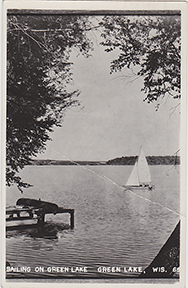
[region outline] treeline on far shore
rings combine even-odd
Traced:
[[[149,165],[179,165],[180,163],[180,157],[178,156],[146,156],[147,161]],[[106,162],[107,165],[134,165],[138,156],[128,156],[124,157],[124,156],[122,157],[113,159]]]
[[[52,160],[48,159],[44,160],[43,159],[39,160],[32,160],[30,164],[31,165],[134,165],[136,160],[138,156],[121,156],[123,157],[113,159],[106,161],[79,161],[59,160]],[[147,156],[146,158],[149,165],[179,165],[180,163],[180,157],[178,156]]]
[[[48,159],[44,160],[42,159],[40,160],[32,160],[32,162],[30,162],[30,165],[106,165],[106,162],[104,161],[77,161],[61,160],[52,160]]]

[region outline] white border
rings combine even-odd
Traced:
[[[163,288],[174,287],[185,287],[185,241],[186,211],[186,140],[186,110],[187,105],[186,98],[187,91],[186,87],[187,71],[187,28],[187,2],[131,2],[109,1],[5,1],[3,4],[3,32],[2,49],[3,53],[2,68],[3,66],[2,74],[3,84],[2,82],[3,89],[1,105],[2,119],[2,148],[1,152],[2,168],[1,181],[2,179],[2,193],[1,226],[2,230],[1,245],[1,250],[2,254],[1,261],[1,278],[2,287],[45,287],[76,287],[80,288],[84,286],[95,287],[95,286],[102,287],[109,285],[111,286],[128,287],[159,287]],[[182,81],[181,120],[180,140],[181,154],[181,184],[180,201],[181,205],[180,209],[181,229],[181,259],[181,267],[180,282],[173,284],[160,284],[154,283],[159,281],[152,279],[148,281],[144,279],[139,279],[137,284],[130,283],[127,279],[124,280],[128,283],[98,283],[93,281],[93,283],[82,283],[78,280],[80,282],[70,283],[63,282],[63,278],[59,283],[46,280],[39,280],[39,283],[36,279],[24,281],[24,280],[13,282],[15,281],[6,281],[5,276],[5,208],[6,204],[5,189],[5,146],[6,130],[5,121],[6,101],[5,97],[6,91],[6,77],[5,73],[6,63],[6,15],[7,9],[32,9],[69,10],[76,10],[80,11],[87,10],[91,11],[108,10],[181,10],[182,52],[182,67],[181,65]]]

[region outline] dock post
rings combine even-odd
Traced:
[[[74,211],[73,209],[70,213],[70,226],[72,230],[74,227]]]
[[[38,217],[38,222],[36,222],[40,225],[44,225],[45,219],[45,214],[40,214]]]

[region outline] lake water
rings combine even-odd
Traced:
[[[179,174],[178,167],[168,166],[150,166],[151,174],[155,188],[151,191],[126,191],[122,188],[130,174],[133,166],[28,166],[20,173],[24,180],[34,185],[32,188],[25,189],[23,196],[14,186],[7,189],[7,206],[15,205],[18,198],[27,197],[53,202],[65,208],[75,208],[75,226],[73,230],[69,229],[58,230],[56,239],[37,238],[26,231],[8,231],[6,242],[6,258],[13,267],[30,267],[31,271],[24,273],[12,273],[16,276],[31,277],[76,277],[80,276],[89,277],[106,277],[110,275],[116,277],[134,277],[138,275],[139,271],[123,271],[124,267],[139,267],[143,270],[149,265],[176,226],[179,220]],[[47,215],[46,220],[60,226],[64,223],[69,223],[69,215]],[[119,267],[120,271],[100,273],[100,267]],[[87,267],[87,272],[75,271],[76,267]],[[67,267],[67,271],[56,271],[58,267]],[[49,267],[55,267],[52,272]],[[38,267],[42,271],[37,271]]]

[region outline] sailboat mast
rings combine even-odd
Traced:
[[[151,183],[151,177],[148,164],[142,148],[141,146],[141,148],[138,160],[138,165],[139,181],[140,185],[145,185],[145,184],[147,185]]]

